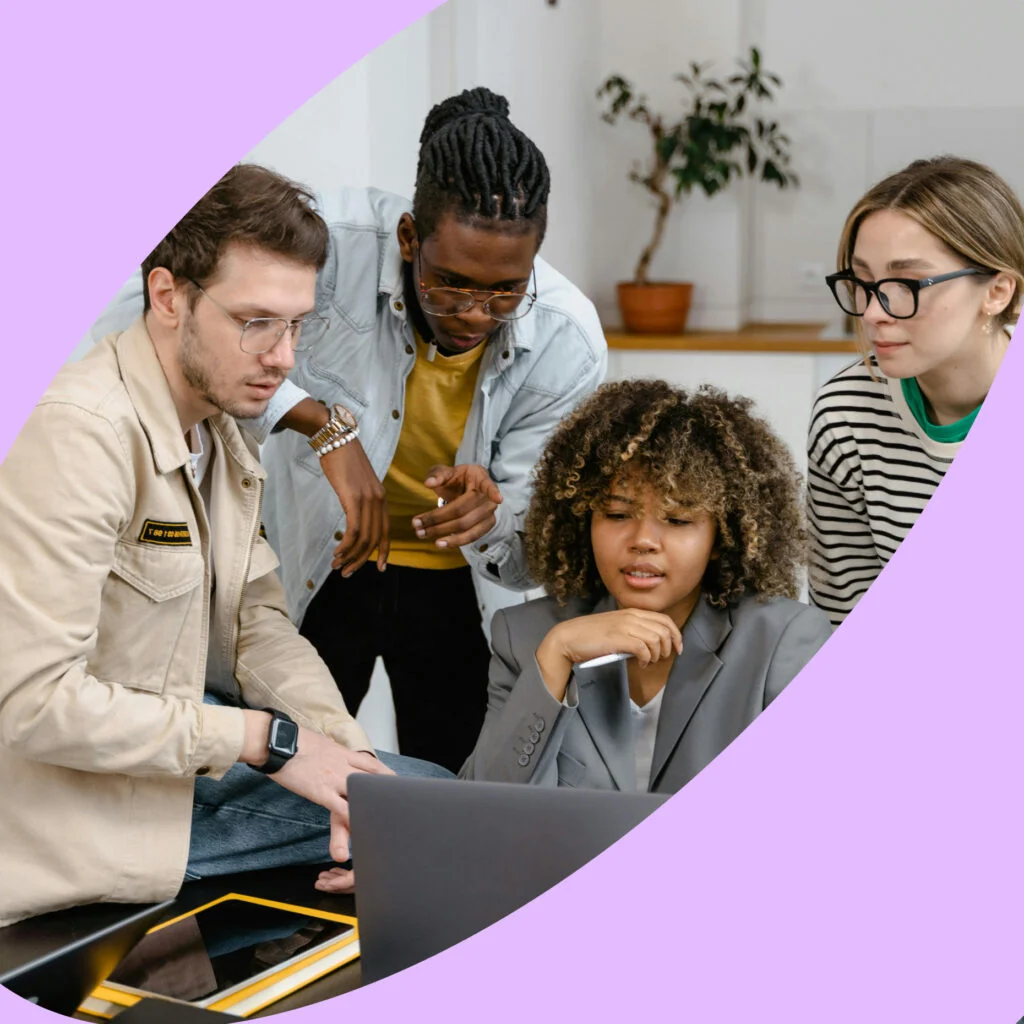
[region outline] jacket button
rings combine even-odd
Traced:
[[[400,413],[398,409],[393,409],[391,415],[394,420],[398,420],[400,417]]]
[[[406,354],[413,354],[413,350],[414,351],[412,346],[407,344],[405,347],[405,350]]]
[[[524,753],[518,757],[518,764],[522,767],[526,767],[530,764],[530,759],[528,755]]]
[[[243,478],[241,481],[241,486],[246,489],[250,488],[252,485],[252,480],[249,478]]]
[[[529,732],[528,736],[531,743],[536,744],[540,739],[540,734],[535,730]]]
[[[488,549],[489,544],[485,543],[479,546],[478,549],[481,553],[486,552]]]
[[[523,750],[525,755],[530,755],[536,750],[535,746],[532,742],[528,742],[524,744]]]
[[[203,776],[207,775],[211,771],[209,767],[204,766],[197,769],[195,774],[198,776]]]
[[[533,728],[538,732],[542,732],[545,727],[545,723],[543,719],[537,718],[533,724]]]
[[[502,358],[504,359],[508,359],[510,355],[509,351],[505,350],[502,354]]]
[[[400,312],[404,310],[404,303],[400,300],[396,300],[393,307],[396,311]]]
[[[313,580],[310,579],[306,581],[306,586],[308,590],[312,590],[316,588]]]
[[[344,535],[341,531],[334,531],[334,540],[338,541],[342,540]]]

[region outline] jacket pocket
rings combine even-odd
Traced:
[[[581,783],[586,773],[586,766],[563,750],[560,750],[557,756],[557,765],[558,785],[575,788]]]
[[[95,648],[89,659],[89,669],[97,678],[154,693],[161,692],[176,655],[181,658],[183,669],[197,671],[196,659],[203,629],[200,585],[204,577],[204,559],[196,549],[173,550],[142,544],[124,542],[117,545],[110,574],[104,586]]]

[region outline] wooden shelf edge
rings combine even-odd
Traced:
[[[818,323],[803,324],[750,324],[735,332],[715,331],[698,331],[672,335],[632,334],[617,330],[605,330],[609,348],[623,350],[787,353],[802,354],[855,354],[859,351],[853,338],[827,339],[820,337],[826,325]]]
[[[606,335],[609,349],[621,350],[675,351],[732,352],[736,353],[751,352],[793,354],[857,354],[857,345],[851,340],[764,339],[710,338],[701,335],[687,336],[674,336]]]

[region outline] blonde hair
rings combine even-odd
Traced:
[[[1024,295],[1024,207],[1010,186],[990,168],[977,162],[951,156],[916,161],[872,187],[854,207],[846,219],[838,247],[837,269],[841,271],[850,269],[859,227],[869,214],[882,210],[896,210],[914,219],[971,267],[1007,273],[1015,280],[1015,289],[1010,301],[995,320],[1001,329],[1017,320]],[[866,349],[861,321],[858,317],[857,327],[862,349]]]

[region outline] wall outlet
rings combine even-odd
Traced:
[[[824,280],[827,273],[824,264],[816,262],[802,262],[797,265],[797,282],[803,291],[818,291],[826,286]]]

